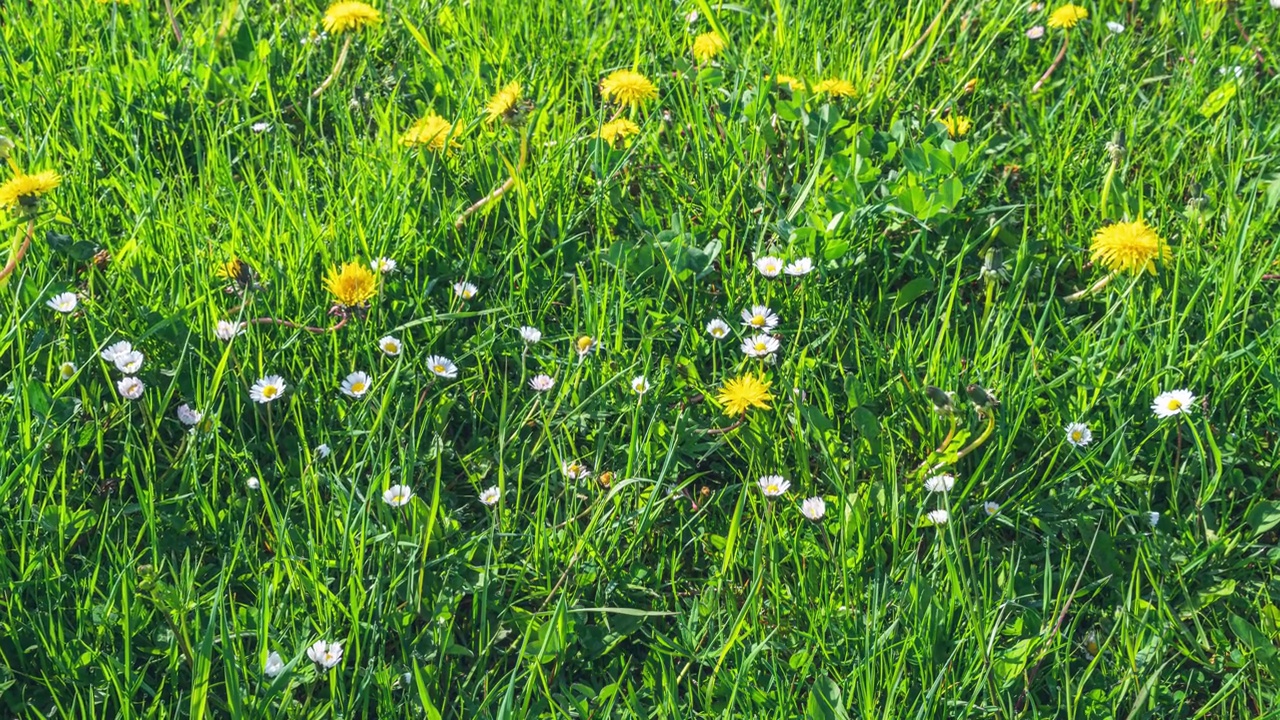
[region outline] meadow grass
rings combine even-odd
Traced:
[[[0,475],[0,703],[9,717],[844,718],[1236,718],[1275,715],[1280,659],[1277,286],[1280,183],[1280,13],[1265,2],[1089,2],[1087,21],[1028,38],[1052,11],[1009,0],[905,0],[895,3],[378,0],[382,23],[348,35],[319,35],[325,4],[308,0],[39,1],[6,3],[0,23],[0,133],[15,142],[10,171],[58,170],[63,181],[34,208],[9,211],[2,226],[11,258],[31,227],[32,246],[4,283]],[[1149,272],[1110,273],[1088,251],[1098,229],[1142,217],[1171,246]],[[331,267],[385,257],[398,265],[336,332],[309,332],[341,321],[321,280]],[[740,311],[759,303],[777,312],[780,347],[768,361],[743,356]],[[659,97],[631,110],[601,100],[600,80],[619,68],[646,74]],[[718,393],[745,372],[771,382],[771,407],[728,418]],[[121,340],[145,354],[139,400],[120,396],[121,371],[99,353]],[[403,133],[430,111],[452,123],[444,152],[401,144]],[[761,255],[813,259],[813,273],[767,279],[752,264]],[[528,102],[502,120],[486,121],[485,102],[512,80]],[[1195,393],[1188,412],[1160,420],[1152,400],[1174,388]],[[706,31],[728,41],[713,61],[695,61],[689,48]],[[254,403],[250,388],[268,374],[288,383],[279,400]],[[639,132],[612,145],[596,137],[605,122],[630,118]],[[342,659],[328,669],[307,654],[316,641],[341,643]],[[374,387],[359,399],[338,391],[349,372],[368,372]],[[217,321],[290,320],[253,324],[228,343],[214,336]],[[952,417],[934,411],[926,386],[956,393]],[[235,257],[257,272],[251,284],[218,274]],[[782,497],[766,498],[756,480],[775,474],[791,483]],[[989,387],[1000,407],[978,412],[965,389]],[[415,494],[402,508],[383,502],[384,490],[403,483]],[[1041,90],[1031,93],[1067,34],[1067,54]],[[456,379],[433,375],[429,354],[456,362]],[[1086,422],[1093,441],[1077,448],[1063,428]],[[953,474],[950,492],[926,492],[927,476]],[[800,502],[823,497],[825,517],[806,520]],[[851,98],[818,91],[832,77],[852,85]],[[63,291],[79,298],[71,314],[46,305]],[[466,209],[510,179],[509,190],[469,215]],[[349,57],[315,98],[348,36]],[[204,414],[193,428],[177,417],[183,403]],[[396,358],[378,349],[388,334],[404,342]],[[704,330],[717,317],[731,328],[723,341]],[[547,393],[528,386],[539,372],[556,379]],[[541,342],[523,342],[520,326],[540,328]],[[971,118],[963,136],[940,121]]]

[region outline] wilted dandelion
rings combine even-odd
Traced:
[[[276,677],[284,670],[285,664],[278,652],[274,651],[269,653],[263,667],[263,673],[268,677]]]
[[[68,381],[74,377],[78,369],[75,363],[70,361],[64,361],[59,366],[59,376],[62,381]]]
[[[519,331],[520,337],[525,344],[532,345],[540,342],[542,335],[541,331],[537,328],[530,326],[520,326]]]
[[[928,513],[927,517],[932,524],[938,526],[944,525],[948,523],[950,518],[949,512],[944,509],[936,509]]]
[[[218,320],[215,326],[215,334],[216,338],[222,341],[229,341],[235,337],[243,333],[245,329],[245,323],[237,321]]]
[[[741,314],[743,321],[743,325],[753,329],[767,332],[773,330],[778,324],[778,316],[766,306],[762,305],[756,305],[747,310],[743,310]]]
[[[478,289],[474,284],[464,281],[454,282],[452,286],[455,296],[464,301],[472,300],[478,294]]]
[[[118,391],[122,398],[129,400],[135,400],[141,397],[145,388],[144,382],[135,377],[125,377],[118,381],[117,386]]]
[[[408,504],[414,495],[408,485],[398,484],[392,486],[385,491],[382,496],[384,502],[388,505],[394,508],[398,508]]]
[[[775,278],[783,271],[783,261],[779,258],[767,255],[757,258],[754,264],[758,272],[763,276],[767,278]]]
[[[326,32],[337,34],[355,30],[359,30],[379,23],[381,19],[381,13],[364,2],[346,0],[333,3],[325,13],[322,23]]]
[[[947,130],[949,137],[954,138],[962,137],[968,133],[972,126],[972,121],[968,117],[961,115],[958,116],[949,114],[948,116],[940,119],[939,121]]]
[[[457,377],[457,367],[452,361],[445,357],[436,355],[426,357],[426,362],[428,369],[435,375],[447,379],[452,379]]]
[[[378,280],[370,268],[358,263],[345,263],[340,268],[331,268],[323,282],[327,290],[334,296],[336,304],[345,308],[349,308],[362,305],[376,295]]]
[[[706,328],[706,332],[714,338],[718,340],[724,339],[729,333],[729,327],[721,318],[715,318],[707,323]]]
[[[726,42],[717,32],[706,32],[695,37],[692,46],[692,54],[699,63],[706,62],[720,54],[727,46]]]
[[[408,147],[424,147],[430,151],[441,152],[457,145],[453,124],[433,112],[431,112],[414,123],[400,138],[401,145]]]
[[[808,257],[801,257],[787,264],[784,269],[785,274],[792,277],[802,277],[813,271],[814,267],[812,259]]]
[[[1099,229],[1092,237],[1090,251],[1092,260],[1102,265],[1112,272],[1140,272],[1144,270],[1152,274],[1156,272],[1155,259],[1167,260],[1171,258],[1171,247],[1142,219],[1131,222],[1118,222]]]
[[[766,357],[777,351],[780,346],[779,340],[770,335],[761,333],[753,336],[743,341],[741,348],[742,352],[750,357]]]
[[[9,180],[0,186],[0,207],[8,209],[17,207],[32,208],[38,206],[40,199],[58,187],[61,181],[61,177],[56,171],[47,170],[33,174],[17,173]]]
[[[634,122],[626,118],[618,118],[605,123],[599,129],[597,137],[607,144],[615,148],[625,144],[629,137],[637,136],[640,132],[640,127]]]
[[[140,351],[132,350],[132,351],[120,354],[115,357],[114,364],[119,371],[126,374],[134,374],[141,370],[144,363],[145,356]]]
[[[926,491],[933,493],[946,493],[953,489],[955,482],[954,476],[945,473],[929,477],[924,482],[924,487]]]
[[[801,512],[807,519],[814,522],[818,522],[824,517],[826,509],[825,501],[820,497],[816,496],[805,499],[801,504]]]
[[[1069,29],[1074,27],[1081,21],[1088,18],[1088,10],[1081,6],[1068,3],[1059,7],[1052,12],[1047,22],[1048,26],[1055,29]]]
[[[400,355],[403,349],[401,341],[393,336],[384,336],[378,342],[379,349],[387,356],[392,357],[396,357]]]
[[[480,493],[479,498],[480,502],[486,506],[491,507],[497,504],[501,497],[500,489],[496,486],[491,486]]]
[[[308,657],[315,663],[319,665],[324,669],[329,669],[339,664],[342,658],[343,652],[340,642],[328,643],[322,640],[317,642],[308,648],[307,653]]]
[[[203,414],[184,403],[178,406],[176,413],[177,418],[183,425],[190,426],[196,426],[203,418]]]
[[[349,397],[358,398],[366,394],[369,389],[371,383],[371,379],[367,373],[360,371],[356,371],[349,374],[342,382],[340,388],[341,392]]]
[[[1195,397],[1189,390],[1183,389],[1161,392],[1152,403],[1152,412],[1158,418],[1162,419],[1190,412],[1194,407]]]
[[[657,88],[648,78],[638,72],[623,69],[613,72],[602,80],[600,87],[602,97],[608,101],[612,101],[627,107],[637,107],[647,101],[658,98]]]
[[[758,486],[765,497],[770,498],[776,498],[786,493],[790,486],[789,481],[778,475],[762,476],[758,481]]]
[[[739,377],[731,379],[725,382],[716,398],[723,407],[724,413],[729,416],[742,416],[751,408],[770,409],[769,402],[773,400],[773,396],[769,392],[771,383],[755,376],[750,374],[746,374]]]
[[[1078,447],[1084,447],[1090,444],[1092,440],[1092,435],[1091,431],[1085,423],[1074,422],[1067,425],[1065,429],[1067,442],[1073,446]]]
[[[394,272],[397,268],[397,264],[394,259],[387,257],[378,257],[370,262],[370,268],[374,271],[383,274],[388,274]]]
[[[48,307],[60,313],[68,314],[74,311],[78,305],[78,298],[76,294],[71,292],[65,292],[52,296],[46,303]]]
[[[277,375],[270,375],[259,379],[250,387],[250,397],[255,403],[266,404],[280,397],[286,388],[284,379]]]
[[[546,392],[552,389],[555,384],[555,379],[545,374],[539,374],[531,378],[529,382],[530,388],[538,392]]]

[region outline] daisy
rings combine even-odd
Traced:
[[[315,449],[315,453],[319,459],[325,459],[329,457],[332,451],[330,447],[326,444],[320,444]]]
[[[576,461],[566,461],[562,466],[562,472],[570,480],[584,479],[590,475],[590,468],[583,463]]]
[[[811,258],[807,257],[801,257],[786,265],[784,269],[784,273],[789,276],[796,277],[801,277],[810,273],[814,268]]]
[[[308,648],[307,653],[308,657],[314,662],[320,665],[324,669],[329,669],[335,666],[341,661],[343,652],[340,642],[328,643],[322,640],[317,642]]]
[[[778,316],[766,306],[762,305],[756,305],[747,310],[743,310],[741,314],[743,321],[742,325],[761,331],[772,331],[778,324]]]
[[[434,375],[447,379],[457,378],[457,366],[450,360],[442,356],[431,355],[426,358],[426,363],[429,369]]]
[[[105,361],[114,363],[117,357],[134,351],[131,343],[124,341],[119,341],[101,351],[101,358]]]
[[[404,506],[412,499],[413,495],[412,490],[406,485],[398,484],[392,486],[385,491],[382,496],[384,502],[390,506],[396,508]]]
[[[1160,393],[1153,402],[1152,409],[1154,416],[1162,419],[1189,412],[1194,408],[1195,396],[1188,390],[1182,389]]]
[[[1159,512],[1152,511],[1147,513],[1147,517],[1150,527],[1156,528],[1160,520],[1161,516]]]
[[[253,401],[262,404],[269,403],[282,395],[287,386],[282,376],[270,375],[259,379],[250,387],[250,396]]]
[[[1029,39],[1033,40],[1037,40],[1043,37],[1045,30],[1044,26],[1040,25],[1037,25],[1030,28],[1025,32],[1025,36]]]
[[[538,392],[546,392],[552,389],[555,384],[555,379],[545,374],[538,374],[529,381],[530,388]]]
[[[537,344],[542,339],[542,334],[539,329],[531,326],[521,326],[519,329],[519,335],[524,343],[530,345]]]
[[[278,676],[284,669],[285,664],[278,652],[272,651],[267,658],[263,668],[263,672],[266,676],[274,678]]]
[[[114,363],[118,370],[126,374],[135,374],[140,370],[144,362],[144,355],[139,351],[134,350],[129,352],[121,354],[115,357]]]
[[[144,383],[137,378],[132,376],[122,378],[117,384],[117,388],[120,395],[127,400],[135,400],[142,396],[145,387]]]
[[[195,426],[202,420],[203,414],[184,403],[176,408],[176,414],[179,421],[183,424],[189,426]]]
[[[384,336],[378,342],[378,347],[386,356],[395,357],[401,354],[403,347],[400,340],[392,336]]]
[[[924,485],[925,490],[932,493],[947,493],[954,487],[955,481],[954,475],[946,474],[940,474],[931,477],[925,480]]]
[[[982,507],[987,516],[993,516],[997,514],[1000,508],[999,504],[993,501],[986,501]]]
[[[754,264],[758,272],[765,277],[770,278],[775,278],[783,271],[783,261],[779,258],[767,255],[757,258]]]
[[[468,282],[460,281],[453,284],[452,287],[456,296],[464,301],[473,299],[478,292],[478,287]]]
[[[76,373],[78,369],[75,363],[70,361],[65,361],[59,365],[59,375],[61,380],[66,381],[70,380]]]
[[[743,341],[741,348],[742,352],[750,357],[766,357],[777,351],[780,346],[779,340],[770,335],[761,333],[753,336]]]
[[[597,342],[589,335],[582,335],[575,342],[575,348],[580,360],[587,355],[597,346]]]
[[[260,489],[260,483],[259,479],[255,476],[250,476],[246,481],[246,485],[249,490],[255,491]]]
[[[379,257],[370,262],[371,269],[382,274],[388,274],[394,272],[397,268],[397,264],[394,259],[387,257]]]
[[[1107,21],[1105,24],[1108,30],[1114,34],[1122,34],[1125,30],[1125,26],[1121,23],[1114,21]]]
[[[716,318],[707,323],[706,328],[706,332],[714,338],[718,340],[724,339],[729,334],[729,327],[721,318]]]
[[[480,493],[479,498],[481,503],[489,507],[496,505],[500,499],[501,495],[499,488],[496,486],[491,486]]]
[[[950,520],[949,512],[944,509],[939,509],[931,511],[927,515],[927,517],[932,524],[940,526],[941,525],[945,525]]]
[[[366,394],[369,388],[371,380],[367,373],[360,371],[356,371],[349,374],[343,381],[340,386],[341,392],[350,397],[357,398],[361,397]]]
[[[631,388],[636,394],[641,395],[645,394],[651,387],[649,383],[644,375],[640,375],[633,378],[630,383]]]
[[[762,476],[758,481],[758,486],[766,498],[776,498],[786,493],[789,488],[790,483],[781,476],[777,475]]]
[[[222,341],[229,341],[244,332],[245,326],[244,322],[234,321],[220,320],[216,323],[215,330],[215,334],[216,338]]]
[[[801,512],[809,521],[818,522],[823,518],[826,510],[825,501],[820,497],[815,496],[805,499],[801,505]]]
[[[1069,444],[1076,447],[1084,447],[1090,444],[1092,440],[1092,433],[1085,423],[1074,422],[1067,425],[1065,428],[1066,437]]]
[[[48,307],[60,313],[68,314],[74,311],[78,304],[78,298],[76,294],[71,292],[64,292],[51,297],[46,303]]]
[[[271,124],[264,121],[253,123],[250,128],[253,133],[260,134],[269,131],[271,128]]]

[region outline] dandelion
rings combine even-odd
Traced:
[[[640,134],[640,127],[634,122],[626,118],[619,118],[603,124],[597,133],[597,137],[609,145],[616,148],[626,144],[627,139]]]
[[[742,416],[751,408],[770,409],[769,402],[774,398],[769,392],[771,383],[755,376],[750,374],[746,374],[725,382],[716,399],[724,408],[724,414],[731,416]]]
[[[1103,227],[1096,231],[1091,241],[1090,252],[1092,260],[1102,265],[1112,272],[1140,272],[1144,270],[1152,274],[1156,272],[1155,259],[1168,260],[1171,256],[1171,247],[1142,219],[1131,222],[1119,222]]]
[[[743,321],[743,325],[753,329],[767,332],[773,330],[778,324],[778,317],[767,306],[761,305],[756,305],[747,310],[743,310],[741,314]]]
[[[366,394],[372,381],[367,373],[360,371],[355,371],[346,376],[341,384],[340,389],[343,394],[353,398],[359,398]]]
[[[245,329],[245,323],[238,321],[219,320],[216,324],[214,333],[217,339],[223,341],[230,341],[235,337],[243,333]]]
[[[428,369],[435,375],[447,379],[452,379],[457,377],[457,367],[452,361],[447,358],[442,356],[433,355],[426,358],[426,362]]]
[[[1108,30],[1114,34],[1122,34],[1126,29],[1124,24],[1114,21],[1107,21],[1105,24]]]
[[[178,406],[176,413],[177,418],[183,425],[190,426],[195,426],[204,418],[201,412],[190,407],[190,405],[184,403]]]
[[[266,676],[274,678],[278,676],[284,670],[285,664],[278,652],[272,651],[268,656],[264,664],[263,672]]]
[[[814,522],[818,522],[824,517],[826,509],[825,501],[820,497],[816,496],[805,499],[801,505],[801,512],[807,519]]]
[[[121,372],[127,374],[136,374],[142,367],[145,359],[143,353],[135,350],[116,356],[114,363],[117,369]]]
[[[397,268],[397,264],[394,259],[387,257],[378,257],[370,262],[370,266],[373,271],[383,274],[388,274],[394,272]]]
[[[924,481],[924,486],[925,490],[931,493],[946,493],[953,489],[955,482],[954,476],[945,473],[930,477]]]
[[[1025,36],[1029,39],[1034,40],[1040,39],[1044,36],[1045,30],[1044,26],[1040,25],[1037,25],[1030,28],[1025,32]]]
[[[117,384],[117,388],[120,395],[127,400],[135,400],[142,396],[145,387],[144,383],[136,377],[129,376],[121,379]]]
[[[792,277],[802,277],[812,272],[814,268],[812,259],[808,257],[801,257],[786,265],[784,269],[785,274]]]
[[[944,525],[948,523],[950,518],[949,512],[944,509],[936,509],[927,514],[928,519],[933,525],[938,526]]]
[[[479,498],[481,503],[488,507],[492,507],[497,504],[501,497],[500,489],[496,486],[491,486],[480,493]]]
[[[938,121],[946,128],[949,137],[955,138],[962,137],[970,131],[972,124],[970,118],[962,115],[958,116],[950,115]]]
[[[706,62],[720,54],[727,46],[726,42],[717,32],[708,32],[698,35],[694,40],[692,46],[692,54],[699,63]]]
[[[408,485],[398,484],[392,486],[385,491],[382,496],[384,502],[394,508],[398,508],[408,504],[414,495]]]
[[[781,476],[777,475],[762,476],[758,481],[758,486],[765,497],[770,498],[776,498],[786,493],[791,484]]]
[[[719,318],[715,318],[707,323],[706,328],[706,332],[714,338],[718,340],[724,339],[729,334],[729,327],[725,321]]]
[[[78,304],[78,298],[76,294],[71,292],[64,292],[51,297],[46,303],[48,307],[60,313],[68,314],[74,311]]]
[[[845,80],[837,78],[833,78],[820,81],[814,88],[814,92],[818,94],[827,94],[837,98],[852,98],[857,94],[856,90],[852,84]]]
[[[1071,29],[1081,21],[1088,18],[1088,10],[1083,7],[1069,3],[1067,3],[1054,10],[1050,15],[1047,23],[1050,28],[1059,29]]]
[[[455,295],[462,300],[467,301],[472,299],[478,294],[478,288],[473,284],[463,281],[453,283],[452,287]]]
[[[326,459],[331,455],[332,449],[326,444],[322,443],[315,448],[315,454],[321,459]]]
[[[744,354],[750,357],[766,357],[777,351],[780,346],[779,341],[771,335],[765,334],[757,334],[743,341],[741,349]]]
[[[529,380],[529,387],[536,392],[546,392],[552,389],[555,384],[555,379],[545,374],[538,374]]]
[[[562,466],[562,472],[569,480],[586,479],[590,474],[590,468],[583,463],[576,461],[566,461]]]
[[[602,80],[600,87],[602,97],[607,101],[612,101],[627,107],[637,107],[650,100],[656,99],[658,95],[656,86],[645,76],[637,72],[623,69],[613,72]]]
[[[433,152],[442,152],[458,145],[457,140],[453,137],[454,125],[432,111],[425,116],[414,123],[400,138],[401,145],[408,147],[416,147],[421,146]]]
[[[68,381],[74,377],[78,369],[75,363],[70,361],[65,361],[59,365],[59,376],[62,381]]]
[[[1092,440],[1092,435],[1091,431],[1086,424],[1077,422],[1069,423],[1065,428],[1066,438],[1068,443],[1073,446],[1083,448],[1090,444]]]
[[[982,506],[984,511],[987,516],[993,516],[999,513],[1000,508],[999,504],[993,501],[987,501]]]
[[[1151,528],[1155,529],[1158,525],[1160,520],[1161,514],[1155,511],[1152,511],[1147,513],[1148,522]]]
[[[132,344],[127,341],[119,341],[101,351],[101,358],[105,361],[114,363],[117,357],[131,353],[133,350]]]
[[[539,329],[531,326],[521,326],[518,332],[523,342],[528,345],[537,344],[542,339],[542,334]]]
[[[503,87],[491,96],[487,103],[486,108],[487,121],[491,122],[495,120],[509,115],[514,111],[522,96],[522,85],[514,80]]]
[[[1161,393],[1153,400],[1152,411],[1156,417],[1162,419],[1190,412],[1194,408],[1195,396],[1187,389],[1178,389]]]
[[[584,335],[577,338],[575,342],[575,349],[580,359],[584,358],[597,346],[597,342],[589,335]]]
[[[267,122],[256,122],[250,126],[250,130],[256,134],[261,134],[270,130],[272,126]]]
[[[378,279],[369,268],[360,263],[345,263],[340,268],[331,268],[323,282],[325,287],[334,297],[337,305],[348,308],[363,305],[376,294]]]
[[[250,476],[246,481],[246,485],[249,490],[256,491],[260,489],[260,483],[259,479],[255,476]]]
[[[42,197],[58,187],[61,181],[61,177],[56,171],[47,170],[30,175],[22,173],[16,173],[11,179],[0,186],[0,208],[13,208],[17,207],[30,208],[36,207]]]
[[[277,399],[282,395],[287,386],[283,378],[277,375],[270,375],[259,379],[250,387],[250,398],[257,403],[265,404]]]
[[[763,256],[756,259],[754,264],[758,272],[766,278],[775,278],[783,271],[783,261],[779,258],[772,256]]]
[[[322,24],[326,32],[338,34],[378,24],[382,18],[380,12],[364,2],[345,0],[331,4],[323,18]]]
[[[638,375],[631,380],[630,385],[631,389],[638,395],[644,395],[651,387],[648,381],[644,375]]]
[[[322,640],[317,642],[308,648],[307,654],[310,659],[324,669],[329,669],[335,666],[341,661],[343,652],[340,642],[328,643]]]
[[[378,342],[379,349],[387,356],[392,357],[396,357],[400,355],[403,349],[401,341],[393,336],[384,336]]]

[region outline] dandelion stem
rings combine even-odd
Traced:
[[[729,426],[718,428],[711,428],[704,431],[706,435],[718,435],[730,432],[742,426],[745,421],[745,415]]]
[[[255,318],[247,321],[248,324],[265,324],[270,323],[307,331],[316,334],[335,332],[345,326],[349,320],[350,316],[345,311],[340,311],[341,319],[335,324],[329,327],[324,327],[308,326],[290,321],[268,317]]]
[[[171,0],[164,0],[164,4],[167,16],[176,40],[179,44],[183,40],[180,28],[171,4]]]
[[[1056,70],[1064,58],[1067,50],[1070,34],[1068,30],[1064,35],[1062,44],[1058,52],[1049,67],[1036,83],[1032,86],[1031,93],[1033,94],[1038,92]]]
[[[989,438],[993,431],[995,426],[995,415],[993,411],[988,411],[988,423],[982,434],[972,442],[957,453],[955,460],[957,461],[978,448]]]
[[[35,224],[35,218],[33,217],[29,220],[23,242],[11,256],[4,268],[0,272],[0,280],[3,280],[13,273],[20,261],[22,260],[29,248],[33,237]]]
[[[463,227],[468,217],[477,212],[490,203],[498,199],[513,187],[516,181],[516,175],[523,170],[527,156],[527,137],[522,137],[519,160],[516,168],[508,179],[492,192],[478,200],[464,211],[455,221],[455,228],[459,229]]]
[[[923,34],[899,57],[899,61],[905,61],[911,57],[914,53],[934,32],[951,4],[951,0],[946,0],[931,23],[925,30]]]
[[[315,89],[311,95],[312,98],[318,98],[329,86],[336,78],[345,64],[353,36],[352,34],[347,34],[334,65],[330,73],[320,85]]]
[[[1115,276],[1115,273],[1107,275],[1100,279],[1091,286],[1063,298],[1064,302],[1075,302],[1080,300],[1089,295],[1099,291],[1106,287]]]

